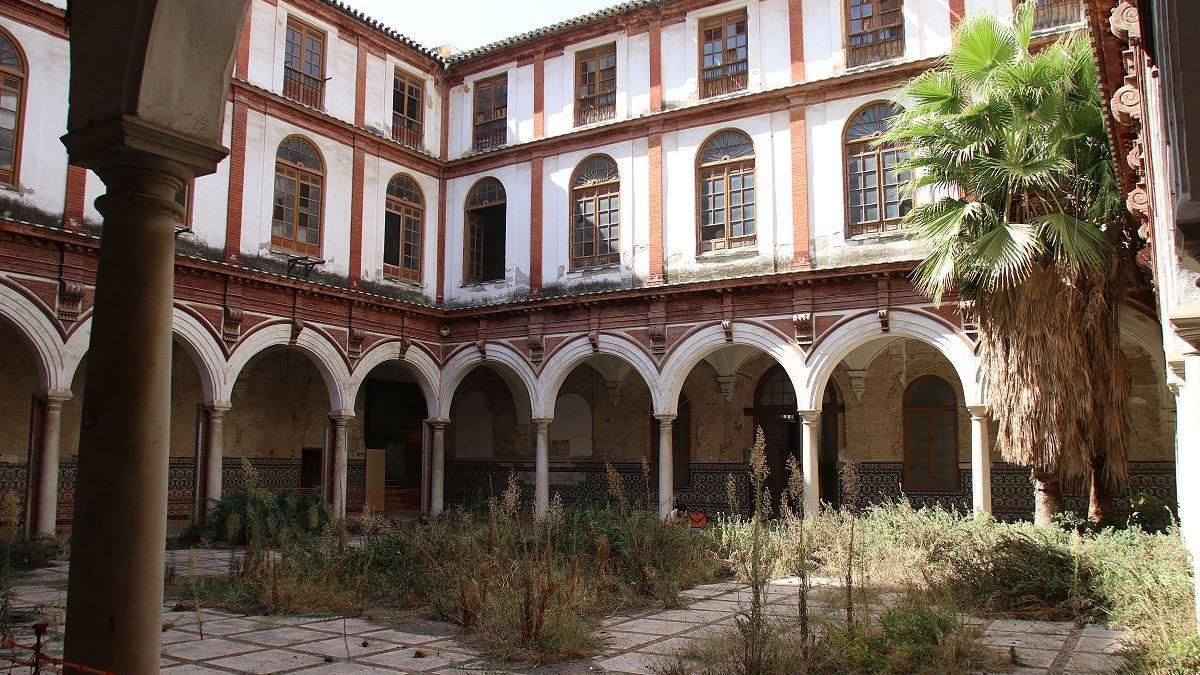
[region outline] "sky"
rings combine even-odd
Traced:
[[[347,4],[430,49],[448,43],[461,50],[467,50],[564,20],[617,4],[621,0],[342,0]]]

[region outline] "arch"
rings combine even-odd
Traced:
[[[665,404],[658,386],[659,372],[655,363],[635,341],[621,336],[605,333],[599,335],[596,347],[586,335],[572,340],[555,351],[543,366],[537,381],[537,389],[544,408],[535,410],[534,417],[553,418],[558,393],[569,374],[578,366],[594,356],[605,355],[614,357],[632,367],[641,377],[650,391],[654,411],[664,409]]]
[[[453,397],[459,385],[469,372],[479,366],[495,367],[496,372],[506,381],[512,391],[519,418],[527,414],[535,417],[542,409],[536,375],[523,355],[508,346],[494,343],[488,343],[483,354],[473,348],[463,349],[449,359],[443,368],[438,400],[440,419],[449,419]],[[521,404],[526,402],[529,406],[523,410]]]
[[[485,176],[477,181],[469,190],[464,203],[463,270],[464,283],[472,284],[502,280],[507,273],[505,255],[507,235],[507,197],[503,183],[493,176]]]
[[[958,424],[959,403],[953,387],[945,380],[935,375],[922,375],[912,380],[905,389],[902,402],[903,432],[902,484],[907,492],[954,492],[961,489],[959,467]],[[916,449],[914,445],[919,436],[926,443],[918,449],[925,451],[919,464],[915,460]],[[924,484],[920,484],[912,472],[919,466],[925,466]]]
[[[439,396],[440,370],[428,353],[413,346],[406,347],[402,341],[393,340],[375,346],[358,361],[346,384],[342,399],[352,406],[365,380],[376,367],[390,361],[400,361],[408,366],[408,372],[412,374],[426,401],[427,413],[430,417],[436,417],[439,412]]]
[[[18,186],[24,121],[24,112],[29,75],[28,70],[30,64],[20,43],[9,31],[0,26],[0,91],[7,96],[0,96],[0,141],[0,183]]]
[[[196,317],[175,305],[172,318],[173,332],[176,340],[191,357],[199,371],[205,402],[227,404],[229,399],[219,398],[224,389],[224,379],[226,362],[222,346],[218,344],[212,334]]]
[[[909,181],[909,171],[895,169],[907,156],[906,150],[893,144],[877,144],[876,140],[886,131],[888,122],[901,111],[894,102],[877,100],[866,104],[855,111],[848,119],[843,134],[844,168],[843,172],[846,222],[846,237],[903,230],[902,218],[912,207],[912,197],[904,195],[904,185]]]
[[[71,380],[69,371],[73,371],[65,346],[59,338],[59,330],[46,313],[28,298],[10,286],[0,283],[0,316],[9,321],[33,351],[37,362],[39,386],[47,390],[69,389]]]
[[[699,148],[696,158],[697,211],[696,236],[698,253],[752,246],[756,244],[756,211],[755,150],[752,138],[740,129],[726,128],[713,133]]]
[[[792,340],[760,324],[734,321],[728,337],[720,325],[712,325],[696,331],[674,348],[667,358],[659,378],[661,397],[656,404],[655,414],[677,414],[678,403],[684,382],[693,368],[708,355],[730,345],[742,345],[754,348],[769,355],[784,368],[792,382],[798,396],[802,400],[803,385],[807,382],[807,371],[802,354]]]
[[[797,389],[802,405],[809,409],[820,409],[822,393],[838,363],[858,347],[881,337],[905,337],[921,341],[937,349],[950,363],[959,376],[964,394],[964,406],[981,405],[984,401],[984,389],[981,379],[978,361],[971,343],[966,337],[943,321],[919,310],[895,308],[889,310],[889,331],[883,332],[877,313],[862,314],[834,327],[816,346],[807,358],[807,385]]]
[[[353,415],[354,400],[346,400],[344,396],[350,376],[346,365],[338,348],[323,334],[309,327],[304,327],[293,341],[292,336],[293,325],[289,323],[275,323],[266,326],[246,336],[230,356],[225,369],[221,400],[231,401],[233,389],[241,372],[250,360],[270,347],[296,347],[308,356],[321,374],[329,391],[331,411]]]
[[[575,270],[612,264],[620,261],[620,177],[616,161],[606,154],[594,154],[581,161],[572,175],[570,191],[569,236],[569,252],[570,269]]]
[[[384,237],[384,273],[416,281],[421,281],[423,251],[425,211],[423,193],[415,180],[407,174],[397,173],[388,182],[385,194]]]
[[[277,148],[275,163],[271,243],[300,254],[319,256],[322,249],[324,205],[325,162],[317,146],[302,135],[289,135],[281,140]]]

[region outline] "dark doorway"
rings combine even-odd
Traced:
[[[415,383],[385,380],[368,379],[366,383],[364,415],[364,441],[368,449],[383,449],[385,453],[384,480],[384,503],[386,512],[419,511],[422,470],[423,421],[426,405],[420,388]]]
[[[788,481],[787,460],[794,455],[801,462],[800,450],[799,426],[797,418],[797,401],[793,385],[781,366],[775,365],[762,376],[756,389],[753,407],[745,412],[753,416],[756,434],[759,427],[764,435],[767,464],[769,472],[766,483],[771,496],[773,513],[778,514],[782,496],[786,489]]]
[[[479,283],[505,279],[506,209],[506,194],[502,185],[498,180],[489,177],[481,180],[471,189],[466,202],[466,212],[464,274],[464,283]]]
[[[305,491],[311,491],[317,489],[321,482],[321,477],[323,450],[320,448],[303,448],[301,454],[300,490]]]
[[[823,393],[822,412],[820,419],[821,429],[821,437],[818,455],[820,498],[835,509],[841,505],[839,466],[839,438],[841,417],[844,409],[837,386],[830,380]]]

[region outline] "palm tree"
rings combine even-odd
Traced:
[[[1040,50],[1030,50],[1034,1],[1019,5],[1011,25],[989,15],[970,16],[955,29],[953,46],[943,66],[918,76],[905,87],[900,98],[908,104],[881,140],[908,146],[906,165],[913,177],[908,188],[930,197],[905,216],[908,233],[929,252],[913,273],[917,287],[939,302],[949,293],[972,305],[980,328],[981,356],[993,415],[998,421],[997,445],[1005,461],[1031,467],[1037,495],[1037,522],[1046,524],[1060,508],[1062,481],[1090,482],[1093,518],[1103,517],[1126,476],[1126,441],[1130,434],[1128,365],[1120,350],[1118,314],[1132,276],[1136,238],[1123,211],[1102,109],[1102,97],[1089,43],[1083,36],[1069,35]]]

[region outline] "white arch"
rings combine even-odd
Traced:
[[[752,347],[769,355],[781,365],[791,380],[799,396],[806,381],[807,371],[802,354],[793,341],[759,324],[735,321],[732,326],[732,340],[727,339],[727,335],[720,325],[713,325],[700,330],[690,336],[674,349],[665,363],[660,377],[661,407],[656,403],[655,414],[677,414],[678,401],[685,380],[694,367],[708,355],[730,345],[742,345]]]
[[[921,341],[937,349],[952,365],[961,380],[965,406],[983,404],[984,397],[977,359],[971,344],[961,333],[921,311],[892,308],[889,313],[889,331],[885,334],[875,312],[860,316],[834,328],[833,332],[824,338],[808,358],[807,379],[803,387],[797,387],[798,402],[803,409],[820,410],[823,391],[837,364],[858,347],[881,337],[904,337]]]
[[[523,412],[518,405],[518,418],[523,417],[523,413],[533,414],[542,409],[538,395],[537,378],[530,365],[523,355],[508,346],[489,342],[485,348],[486,357],[474,348],[464,349],[451,358],[442,370],[441,386],[438,398],[439,406],[439,418],[450,419],[450,410],[454,394],[458,386],[471,370],[480,365],[501,365],[497,370],[512,388],[517,382],[522,384],[529,402],[529,409]]]
[[[230,357],[225,369],[221,400],[231,401],[233,388],[242,370],[251,359],[268,348],[279,346],[293,346],[308,355],[324,379],[330,396],[331,411],[353,414],[353,400],[347,401],[344,396],[350,377],[349,371],[337,348],[324,335],[309,327],[304,327],[293,343],[292,338],[292,325],[288,323],[277,323],[254,332],[239,345]]]
[[[70,388],[70,380],[66,373],[73,370],[69,353],[61,339],[58,329],[48,316],[36,304],[8,285],[0,284],[0,316],[8,320],[34,352],[40,387],[44,390],[64,390]]]
[[[427,414],[432,417],[438,414],[440,371],[433,359],[423,350],[411,345],[406,350],[400,341],[394,340],[374,347],[359,361],[351,375],[343,395],[343,400],[353,406],[363,382],[377,366],[389,361],[399,361],[406,364],[421,390],[427,406]]]
[[[188,352],[199,371],[204,398],[206,404],[221,403],[228,404],[229,399],[218,398],[225,389],[224,384],[226,361],[222,347],[218,344],[209,330],[193,315],[176,306],[173,310],[173,332],[181,347]]]
[[[594,348],[590,340],[584,335],[569,342],[554,353],[546,362],[538,379],[537,388],[542,409],[535,411],[534,418],[553,418],[558,393],[567,376],[580,364],[597,355],[606,355],[619,359],[633,368],[641,377],[650,391],[654,411],[666,408],[658,385],[659,375],[657,365],[636,343],[625,337],[601,333],[598,340],[598,348]]]

